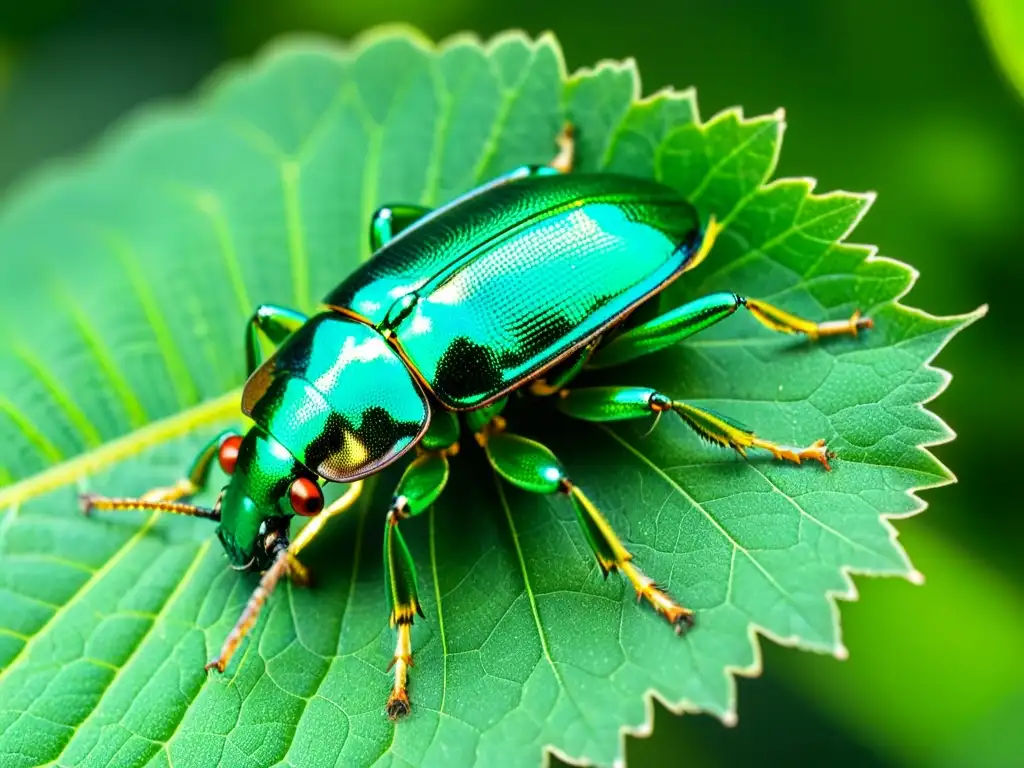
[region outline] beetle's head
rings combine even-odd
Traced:
[[[324,499],[319,478],[295,459],[286,448],[259,426],[255,426],[244,436],[227,437],[219,447],[219,463],[230,478],[216,504],[221,519],[216,532],[233,566],[236,570],[264,571],[273,560],[273,545],[288,533],[289,523],[294,515],[313,516],[322,511]]]

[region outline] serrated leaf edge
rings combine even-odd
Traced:
[[[880,255],[878,246],[846,242],[845,238],[853,232],[877,199],[877,191],[853,192],[839,188],[823,194],[818,197],[842,195],[863,199],[867,203],[835,243],[841,243],[868,251],[863,263],[888,263],[911,275],[907,285],[890,303],[899,312],[929,322],[949,325],[943,338],[921,368],[938,374],[940,381],[935,393],[917,404],[917,410],[934,415],[946,433],[937,439],[915,446],[931,458],[941,470],[943,478],[907,489],[906,495],[914,501],[914,508],[906,512],[880,514],[880,519],[889,534],[889,539],[908,567],[905,579],[916,586],[924,584],[925,576],[912,565],[909,557],[898,540],[899,532],[891,521],[912,517],[924,511],[929,504],[917,494],[921,491],[942,487],[956,482],[955,474],[928,449],[949,443],[956,438],[956,432],[942,419],[925,408],[947,389],[952,380],[952,373],[931,364],[956,335],[987,314],[988,304],[959,315],[939,316],[903,303],[903,299],[910,293],[921,273],[913,266],[891,257]],[[685,699],[672,703],[653,687],[644,692],[646,711],[645,722],[635,727],[621,726],[620,757],[613,763],[618,768],[625,768],[625,737],[646,738],[653,734],[655,699],[667,710],[677,715],[689,713],[712,714],[728,728],[738,724],[736,677],[755,678],[763,672],[762,637],[784,647],[816,651],[800,642],[799,638],[784,638],[752,621],[748,626],[748,637],[754,653],[754,662],[745,666],[726,666],[724,670],[729,679],[729,707],[722,713],[710,712]],[[847,586],[841,590],[826,590],[825,597],[829,602],[838,643],[831,654],[839,661],[849,658],[849,651],[841,642],[841,619],[838,601],[853,602],[860,596],[852,576],[886,577],[890,575],[842,565],[839,571]],[[789,182],[804,182],[812,195],[818,179],[808,176],[775,178],[759,186],[758,191]],[[725,108],[706,122],[698,120],[698,127],[702,129],[729,113],[736,113],[742,123],[766,117],[744,118],[741,106]],[[783,129],[780,135],[770,175],[781,152]],[[584,762],[573,761],[573,765],[592,765]],[[774,114],[783,117],[784,111],[779,109]]]
[[[510,41],[518,41],[535,50],[547,45],[554,52],[563,84],[607,68],[629,69],[634,75],[632,106],[653,103],[659,99],[690,100],[694,109],[694,125],[702,130],[733,113],[741,123],[775,120],[779,134],[766,178],[776,171],[786,126],[784,109],[746,119],[741,105],[722,109],[706,121],[701,119],[694,86],[682,90],[669,86],[643,97],[641,78],[635,59],[606,59],[568,73],[563,51],[552,30],[531,39],[523,29],[506,30],[485,40],[474,32],[461,32],[435,42],[410,24],[382,24],[358,35],[347,44],[325,35],[294,33],[264,46],[256,56],[224,65],[186,96],[140,107],[102,134],[91,149],[54,162],[9,189],[0,199],[0,208],[12,201],[23,200],[55,179],[88,169],[114,146],[161,117],[179,117],[200,107],[222,84],[243,72],[253,74],[292,49],[319,49],[330,55],[353,59],[381,40],[401,37],[426,52],[439,54],[459,45],[476,44],[487,53]],[[20,505],[29,499],[84,478],[155,445],[236,415],[239,388],[146,426],[0,490],[0,510]],[[755,656],[751,665],[724,667],[729,686],[729,707],[722,713],[709,712],[685,699],[671,703],[653,687],[644,692],[645,720],[638,726],[620,726],[620,749],[614,766],[625,766],[625,737],[648,738],[653,732],[655,698],[672,714],[707,712],[729,727],[738,724],[736,677],[755,678],[763,671],[761,636],[783,646],[810,650],[796,638],[786,639],[753,622],[748,624],[748,637]],[[944,337],[922,367],[939,375],[941,382],[932,395],[916,405],[921,412],[946,390],[953,375],[931,364],[954,336],[987,314],[987,304],[962,315],[938,316],[902,303],[920,276],[916,267],[878,253],[878,246],[850,244],[868,250],[864,262],[886,262],[906,271],[911,276],[906,288],[890,302],[898,311],[934,323],[949,324]],[[957,477],[928,449],[951,442],[957,434],[934,413],[946,435],[917,446],[939,466],[945,477],[906,490],[916,506],[905,513],[879,514],[895,549],[911,564],[898,539],[899,533],[891,521],[916,515],[928,508],[917,492],[955,483]],[[826,591],[838,639],[841,635],[838,600],[854,601],[859,597],[853,575],[881,575],[844,565],[839,569],[847,588]],[[844,242],[870,209],[878,194],[872,191],[859,193],[838,189],[824,195],[846,194],[868,201],[836,243]],[[593,762],[574,758],[553,745],[544,745],[544,766],[549,765],[551,754],[570,765],[591,766]],[[758,185],[757,191],[785,182],[804,181],[812,193],[818,182],[813,176],[776,178]],[[912,566],[904,577],[912,583],[923,584],[924,576]],[[848,658],[848,650],[839,642],[832,654],[840,660]],[[742,200],[735,210],[741,210],[748,200]]]

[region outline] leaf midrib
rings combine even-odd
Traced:
[[[206,402],[135,430],[92,450],[84,452],[6,487],[0,490],[0,510],[19,505],[31,499],[83,479],[115,464],[138,455],[148,448],[191,433],[200,428],[224,421],[239,413],[241,390],[237,389]]]

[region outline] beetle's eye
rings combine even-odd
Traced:
[[[318,484],[307,478],[298,478],[291,484],[289,492],[291,505],[296,514],[309,517],[317,515],[324,508],[324,500],[322,492]]]
[[[242,439],[241,435],[234,435],[225,439],[220,446],[218,456],[219,463],[223,471],[229,475],[233,474],[235,469]]]

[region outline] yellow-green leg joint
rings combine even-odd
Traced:
[[[569,480],[561,464],[551,451],[537,441],[502,432],[490,436],[485,445],[490,464],[500,476],[523,490],[540,494],[562,493],[570,497],[583,531],[605,576],[612,571],[619,571],[631,582],[640,600],[644,600],[670,623],[678,634],[693,624],[692,612],[678,604],[668,593],[632,563],[633,558],[602,514],[583,492]]]
[[[443,491],[449,475],[448,461],[443,452],[429,452],[420,456],[408,466],[399,483],[387,517],[384,541],[385,584],[389,610],[389,624],[397,633],[395,654],[388,668],[394,670],[394,685],[386,705],[387,714],[392,720],[408,715],[410,709],[409,688],[409,670],[412,664],[411,628],[415,615],[424,616],[418,597],[418,585],[414,562],[399,528],[400,521],[420,514],[430,507]]]

